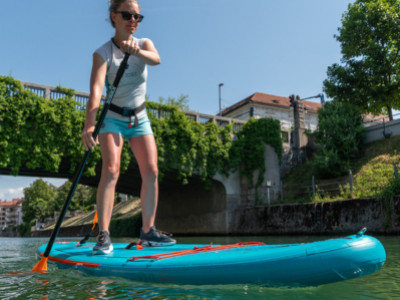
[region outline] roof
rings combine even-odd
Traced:
[[[18,206],[22,204],[23,199],[14,199],[11,201],[1,201],[0,199],[0,206],[4,207],[5,206],[9,207],[14,206]]]
[[[238,102],[222,111],[222,115],[226,115],[235,110],[249,103],[262,104],[274,106],[278,107],[289,108],[290,106],[290,101],[289,97],[285,97],[274,95],[264,93],[256,92],[250,96]],[[314,111],[318,111],[322,106],[320,103],[303,100],[305,110]]]
[[[363,114],[362,116],[364,123],[371,122],[379,123],[388,122],[390,121],[389,117],[382,114],[376,115],[374,115],[370,113],[366,114]]]

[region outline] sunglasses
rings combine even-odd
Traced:
[[[141,23],[140,22],[143,20],[144,16],[136,13],[132,14],[127,11],[115,11],[115,13],[119,13],[121,14],[123,19],[128,21],[131,20],[132,16],[137,22]]]

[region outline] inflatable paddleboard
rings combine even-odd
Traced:
[[[228,245],[208,245],[178,244],[167,247],[145,247],[135,246],[126,250],[128,243],[113,243],[114,251],[107,255],[92,255],[93,242],[80,245],[76,242],[62,243],[54,243],[47,261],[56,263],[59,268],[73,268],[88,274],[98,276],[118,276],[138,281],[155,282],[163,282],[185,284],[257,284],[277,286],[313,286],[361,277],[378,271],[383,265],[386,259],[386,254],[383,246],[377,239],[363,234],[364,230],[355,235],[310,243],[298,244],[267,245],[259,242],[239,243]],[[38,248],[38,254],[42,255],[47,245],[43,245]]]

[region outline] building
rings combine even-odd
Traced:
[[[11,201],[0,201],[0,230],[3,230],[7,228],[11,228],[16,226],[22,223],[22,205],[23,199],[14,199]]]
[[[222,116],[243,120],[247,120],[251,117],[257,118],[272,118],[280,121],[281,127],[281,134],[285,149],[291,144],[293,137],[291,134],[295,127],[294,113],[294,109],[289,97],[285,97],[262,93],[257,92],[222,111]],[[318,110],[322,107],[322,103],[301,100],[302,106],[300,113],[300,117],[302,120],[301,128],[304,126],[304,130],[314,132],[318,126]]]

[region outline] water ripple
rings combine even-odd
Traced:
[[[387,252],[387,261],[380,271],[372,275],[353,280],[310,288],[273,288],[254,285],[191,286],[187,285],[161,284],[152,284],[137,282],[119,278],[103,278],[86,275],[73,270],[60,270],[50,264],[48,273],[34,273],[30,271],[37,261],[35,251],[39,245],[46,243],[48,239],[0,239],[0,300],[19,299],[45,300],[52,299],[85,299],[89,300],[118,299],[153,299],[157,300],[166,299],[248,299],[340,299],[396,299],[400,293],[400,241],[398,237],[379,237]],[[296,238],[282,237],[275,241],[273,237],[262,237],[272,243],[289,243]],[[224,240],[221,242],[226,243],[238,242],[233,238],[228,242]],[[214,242],[219,243],[218,238],[213,237]]]

